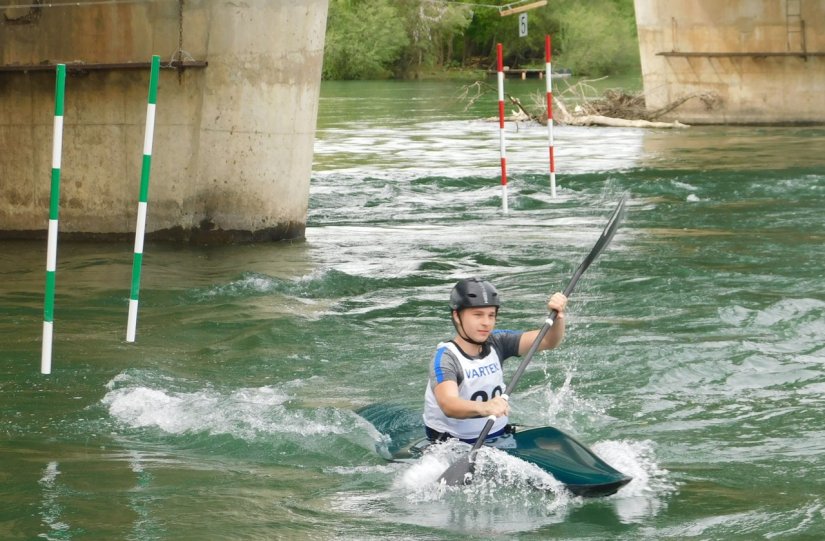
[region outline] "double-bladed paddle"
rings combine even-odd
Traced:
[[[496,418],[492,415],[487,421],[474,445],[467,456],[463,457],[451,465],[440,477],[439,481],[451,486],[470,483],[475,469],[475,456],[478,450],[482,446]],[[569,297],[581,276],[609,243],[615,233],[622,218],[626,197],[623,196],[610,218],[601,235],[594,246],[576,270],[564,291],[564,295]],[[552,326],[557,315],[557,311],[552,310],[506,388],[504,397],[508,398],[534,355],[543,339]]]

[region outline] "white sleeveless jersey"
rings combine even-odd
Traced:
[[[443,342],[438,345],[436,353],[430,368],[430,379],[425,394],[424,421],[426,426],[438,432],[443,432],[465,440],[472,440],[477,438],[487,421],[487,417],[464,419],[447,417],[438,405],[433,390],[436,385],[446,380],[456,381],[460,397],[467,400],[486,401],[493,397],[503,394],[505,386],[501,361],[518,353],[518,345],[521,333],[504,332],[500,331],[491,336],[489,342],[490,346],[481,358],[469,358],[454,342]],[[507,415],[496,419],[489,433],[494,434],[504,428],[508,421]]]

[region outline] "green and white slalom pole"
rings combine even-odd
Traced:
[[[135,341],[142,260],[147,211],[149,182],[154,131],[155,115],[160,62],[160,57],[155,54],[152,58],[147,110],[140,189],[135,240],[131,290],[129,304],[126,341],[131,342]]]
[[[63,130],[64,98],[66,71],[65,64],[57,64],[56,70],[55,111],[54,119],[51,180],[47,248],[46,276],[44,310],[44,318],[41,359],[41,374],[51,374],[55,291],[56,279],[57,244],[61,162]]]

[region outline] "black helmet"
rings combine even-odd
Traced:
[[[494,307],[498,309],[500,305],[499,295],[495,287],[489,282],[480,278],[471,278],[461,280],[455,285],[450,294],[450,308],[453,310],[459,310],[472,307]]]

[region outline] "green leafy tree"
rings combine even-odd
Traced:
[[[620,73],[639,68],[639,53],[632,2],[628,0],[563,0],[558,2],[560,27],[558,42],[562,61],[573,68],[577,73],[595,76]]]
[[[621,72],[638,67],[638,49],[632,0],[551,0],[547,5],[528,12],[529,30],[527,37],[518,37],[518,15],[510,15],[501,17],[496,9],[478,10],[465,34],[473,42],[471,46],[474,53],[485,58],[487,66],[493,66],[495,62],[495,43],[502,43],[505,55],[505,64],[515,68],[531,65],[543,65],[545,35],[550,34],[553,39],[554,67],[566,66],[579,74],[596,76]]]
[[[529,11],[529,35],[524,38],[518,37],[518,15],[500,16],[499,9],[470,0],[463,3],[455,0],[330,0],[323,75],[327,79],[368,79],[391,77],[413,77],[425,70],[457,66],[494,68],[496,59],[496,43],[503,43],[506,64],[514,68],[544,64],[544,35],[553,35],[554,67],[570,67],[576,74],[595,76],[638,70],[639,56],[632,0],[552,0],[545,6]]]
[[[518,19],[517,15],[501,17],[500,39],[505,53],[505,60],[508,65],[515,68],[523,67],[527,65],[536,64],[544,65],[545,53],[545,36],[549,34],[553,37],[554,55],[559,52],[558,34],[561,24],[555,11],[548,9],[536,9],[528,13],[529,30],[527,37],[518,37]]]
[[[398,60],[400,53],[410,43],[397,10],[389,0],[330,0],[324,54],[323,77],[327,79],[374,79],[387,78],[393,74],[394,63]]]
[[[472,12],[469,6],[418,0],[396,0],[396,5],[404,21],[404,25],[410,41],[399,59],[399,69],[405,75],[414,75],[424,67],[445,66],[453,63],[455,46],[472,20]]]
[[[490,67],[495,67],[496,45],[506,34],[507,21],[500,17],[497,10],[489,9],[478,9],[473,14],[472,21],[465,34],[465,54],[462,63],[473,62],[481,58]]]

